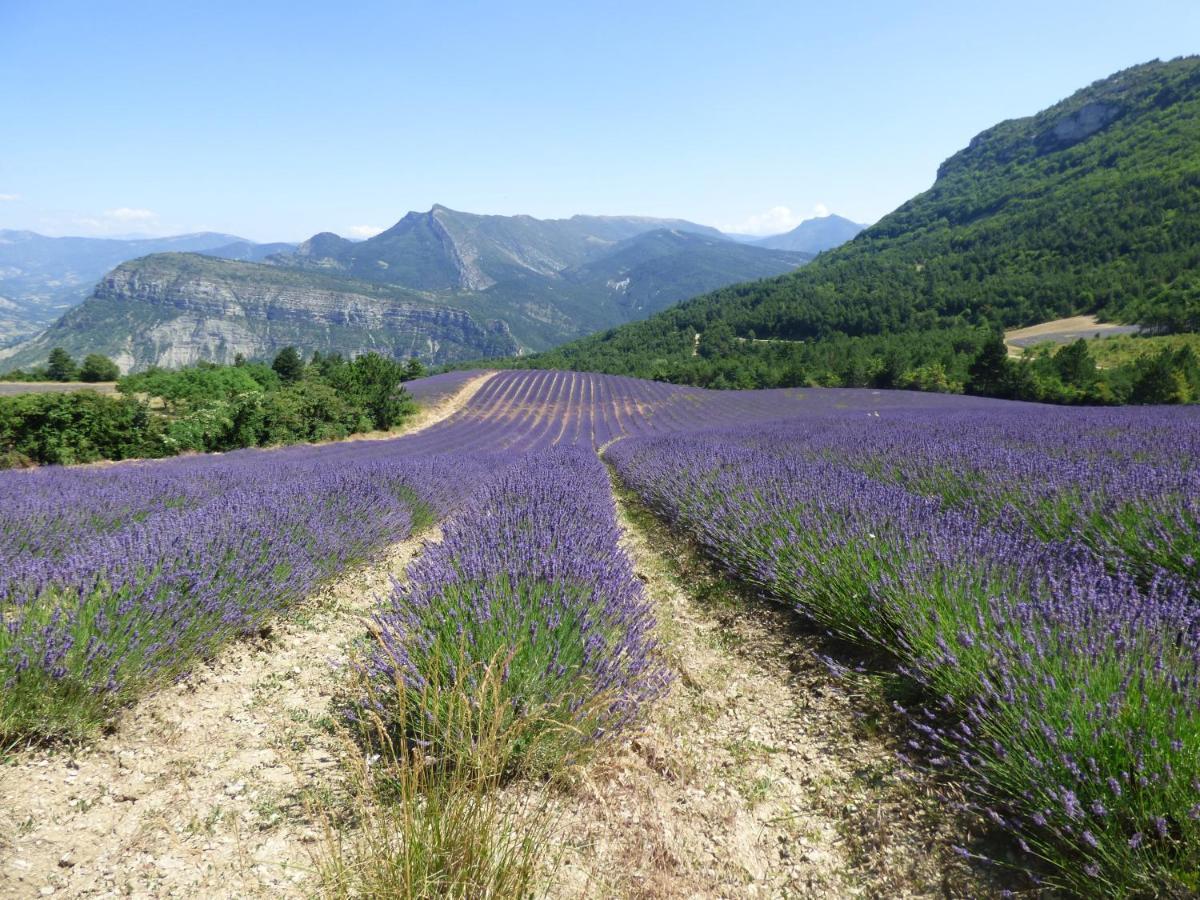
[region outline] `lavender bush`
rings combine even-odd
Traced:
[[[428,745],[446,739],[444,723],[456,717],[464,679],[471,697],[485,696],[472,686],[492,667],[498,672],[497,701],[508,720],[531,716],[537,724],[520,732],[523,745],[513,757],[525,769],[561,762],[561,756],[624,725],[646,701],[662,693],[667,674],[655,657],[654,617],[619,543],[619,530],[605,470],[593,452],[574,449],[532,452],[483,488],[479,501],[447,525],[443,543],[427,548],[373,618],[377,642],[362,669],[367,682],[350,711],[356,721],[366,717],[392,731],[394,739]]]
[[[1022,528],[1046,541],[1077,540],[1147,583],[1162,569],[1186,579],[1200,598],[1200,418],[1195,411],[1147,407],[1118,409],[1054,410],[1023,404],[996,404],[994,408],[969,411],[885,411],[880,418],[843,416],[820,421],[820,427],[793,434],[787,452],[811,454],[844,463],[877,478],[972,512],[1000,528]]]
[[[406,536],[423,508],[417,501],[422,468],[396,463],[353,470],[289,465],[268,457],[261,466],[244,459],[205,486],[205,477],[180,461],[172,465],[173,488],[159,466],[127,467],[123,474],[130,497],[151,498],[157,486],[169,500],[150,512],[137,499],[86,515],[87,487],[57,514],[47,508],[43,518],[73,524],[48,536],[29,537],[28,529],[10,528],[0,586],[0,730],[6,734],[76,734],[105,717],[118,704],[185,671],[195,659],[210,655],[229,637],[258,630],[274,615],[310,592],[316,583],[349,563],[364,558],[382,542]],[[55,484],[65,489],[61,469],[14,473],[5,485],[19,496],[18,509]],[[75,473],[86,486],[91,473]]]
[[[738,576],[789,602],[843,637],[888,650],[931,699],[935,710],[912,709],[920,757],[953,774],[977,807],[1053,868],[1055,884],[1117,895],[1195,891],[1200,862],[1200,762],[1194,750],[1200,737],[1200,614],[1180,578],[1164,572],[1142,584],[1119,566],[1112,572],[1089,549],[1075,542],[1047,542],[1019,529],[997,529],[967,510],[946,510],[938,499],[920,496],[809,452],[806,427],[782,426],[619,442],[607,454],[638,493]]]

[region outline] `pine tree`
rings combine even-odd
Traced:
[[[966,393],[983,396],[1005,396],[1010,386],[1009,369],[1011,365],[1007,356],[1007,349],[1002,339],[998,336],[985,343],[968,369],[968,377],[965,387]]]
[[[107,357],[100,354],[89,354],[84,360],[79,372],[79,377],[81,381],[93,383],[97,382],[114,381],[119,377],[120,373],[117,364]]]
[[[304,363],[297,349],[293,346],[288,346],[279,351],[272,363],[272,368],[284,383],[293,383],[299,381],[304,371]]]
[[[50,352],[46,371],[49,378],[54,381],[67,382],[75,380],[79,373],[77,365],[69,354],[62,347],[56,347]]]

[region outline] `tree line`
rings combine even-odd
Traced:
[[[0,398],[0,467],[162,457],[189,451],[208,452],[343,438],[353,434],[395,428],[416,409],[402,383],[425,374],[418,359],[401,362],[372,352],[348,360],[340,355],[313,353],[307,361],[296,347],[285,347],[270,363],[240,358],[228,366],[202,362],[175,371],[157,368],[119,378],[115,397],[87,390],[65,393],[34,393]],[[45,366],[46,380],[73,381],[78,375],[64,364],[71,358],[55,348]]]

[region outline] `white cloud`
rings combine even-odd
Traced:
[[[16,201],[20,199],[20,195],[18,194],[0,193],[0,202],[12,202]]]
[[[152,222],[158,219],[158,215],[151,210],[138,208],[121,207],[114,209],[106,210],[104,214],[105,218],[124,223],[143,223]]]
[[[356,225],[348,229],[349,236],[357,238],[364,239],[370,238],[386,230],[382,227],[367,225]]]
[[[754,235],[772,235],[790,231],[807,219],[827,216],[831,212],[825,204],[817,203],[807,215],[781,205],[772,207],[764,212],[751,215],[739,223],[719,226],[720,230],[731,233]]]
[[[801,222],[801,217],[786,206],[775,206],[764,212],[750,216],[742,223],[732,230],[739,233],[762,235],[775,234],[791,230]]]

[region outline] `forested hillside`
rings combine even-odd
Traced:
[[[753,284],[731,286],[697,298],[649,319],[581,340],[527,363],[616,372],[717,386],[791,384],[805,380],[888,386],[925,367],[939,366],[951,380],[965,381],[969,364],[984,341],[998,329],[1083,313],[1175,331],[1200,331],[1200,56],[1140,65],[1105,78],[1035,116],[999,123],[941,165],[935,184],[847,244],[793,274]]]

